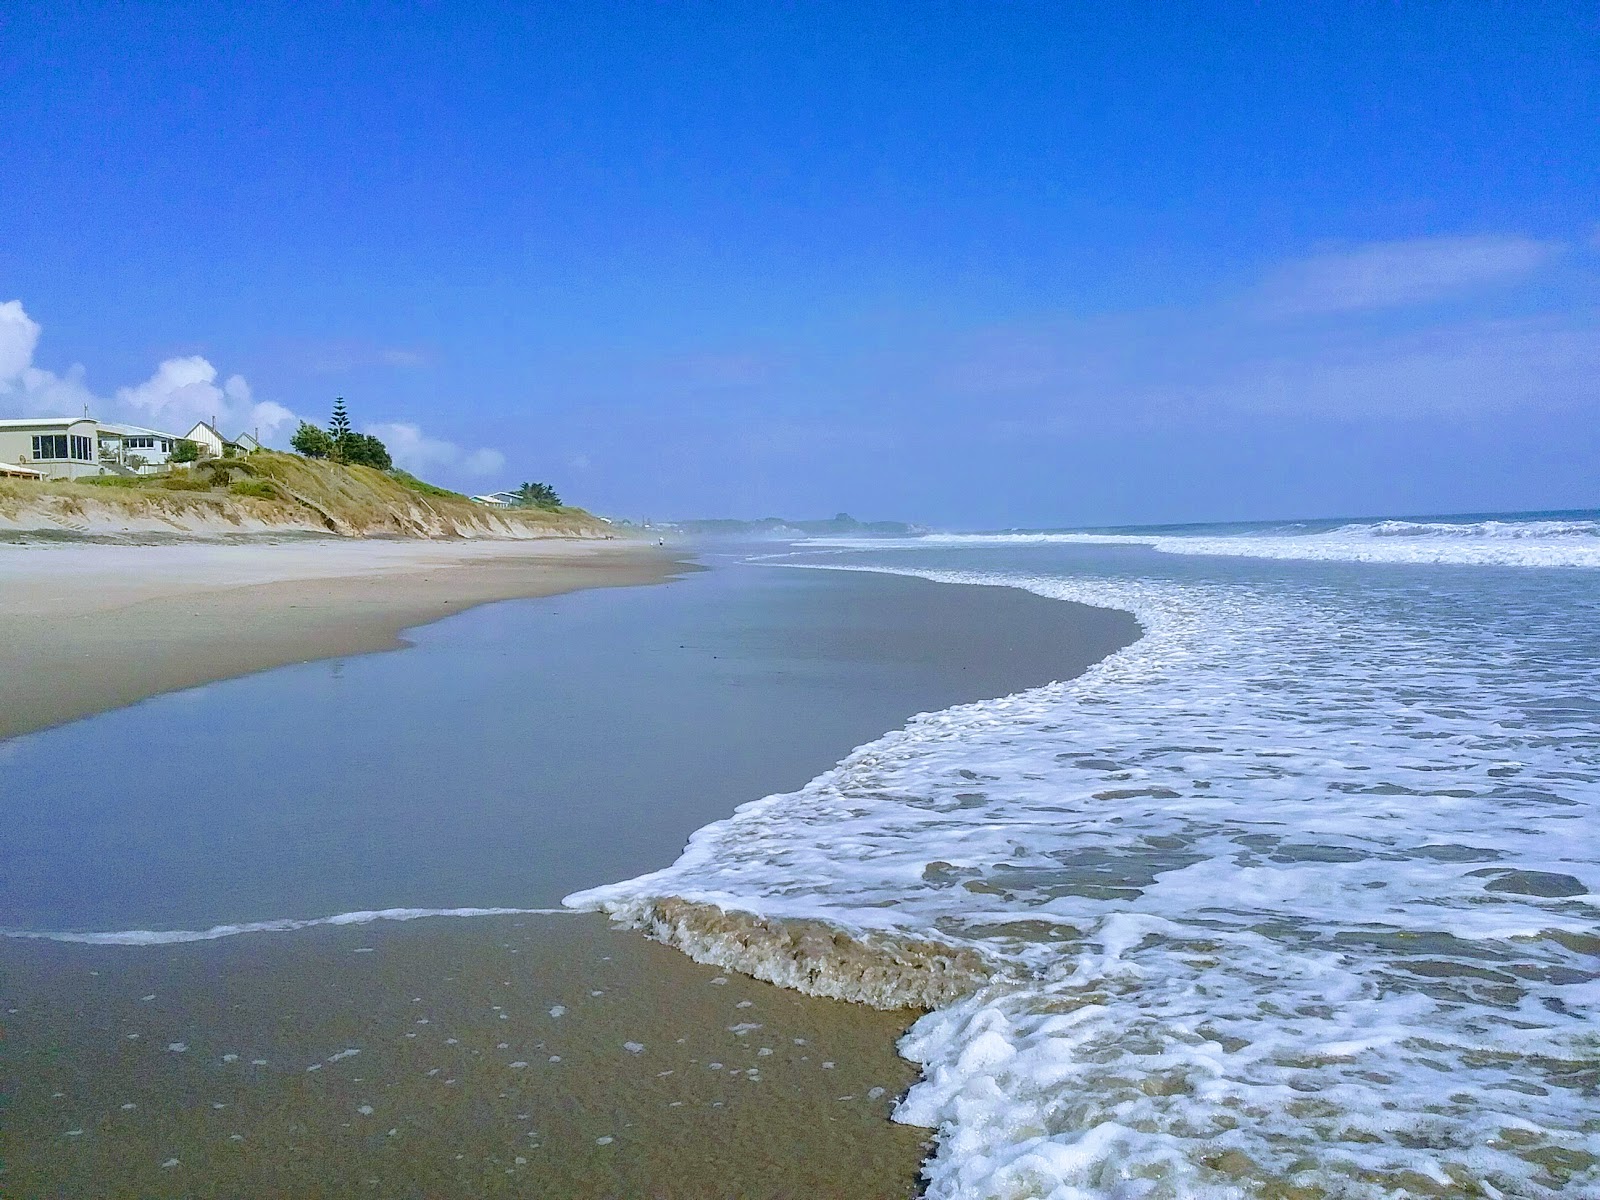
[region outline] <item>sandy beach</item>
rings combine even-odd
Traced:
[[[700,964],[591,915],[509,915],[328,926],[169,945],[90,945],[0,939],[0,1052],[10,1100],[0,1135],[0,1194],[33,1195],[903,1197],[915,1194],[929,1132],[887,1120],[917,1073],[894,1046],[915,1015],[812,998]],[[409,635],[407,652],[257,675],[17,740],[7,773],[43,793],[56,755],[108,759],[123,732],[181,740],[213,711],[230,752],[210,766],[202,793],[153,784],[57,803],[51,818],[97,849],[99,873],[73,886],[107,898],[81,919],[34,910],[55,852],[32,836],[13,846],[14,880],[37,879],[0,923],[35,928],[204,928],[208,920],[330,914],[342,905],[433,902],[554,905],[565,892],[668,864],[691,832],[750,798],[799,786],[848,751],[915,714],[1072,675],[1137,634],[1132,618],[998,588],[951,587],[912,579],[737,567],[691,574],[669,588],[613,589],[476,609]],[[329,654],[396,645],[405,605],[427,618],[477,600],[665,578],[684,568],[657,553],[561,545],[536,556],[487,548],[373,546],[342,575],[330,575],[323,545],[290,546],[269,573],[258,555],[173,556],[171,579],[144,568],[143,548],[86,548],[30,584],[31,620],[45,621],[51,587],[74,577],[124,577],[118,603],[78,599],[86,626],[132,611],[173,640],[204,604],[268,627],[261,649],[285,655],[312,623],[283,609],[316,594]],[[253,728],[264,706],[296,703],[320,726],[325,682],[370,765],[320,798],[323,770],[266,773],[252,765],[309,736],[278,724]],[[156,824],[150,844],[118,866],[119,806]],[[470,760],[501,759],[489,774],[455,773],[436,791],[431,764],[470,742]],[[384,703],[418,691],[435,700],[428,724],[410,727]],[[228,813],[260,805],[278,816],[265,833]],[[62,700],[88,712],[106,699],[62,688]],[[30,809],[15,793],[6,820],[20,830]],[[159,667],[147,639],[131,665]],[[201,826],[216,826],[214,843],[186,840]],[[453,819],[429,834],[429,806]],[[161,677],[128,673],[149,694]]]
[[[654,545],[620,540],[476,541],[316,539],[271,542],[126,544],[50,541],[0,543],[0,618],[7,635],[0,643],[0,740],[171,691],[289,663],[396,648],[401,631],[481,603],[591,588],[660,582],[684,567]]]

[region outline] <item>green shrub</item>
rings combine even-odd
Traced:
[[[212,490],[211,481],[184,474],[174,474],[162,478],[159,486],[167,490],[177,491],[208,492]]]
[[[515,491],[514,507],[535,507],[550,510],[560,509],[561,505],[560,497],[550,485],[540,482],[524,482]]]
[[[140,478],[110,475],[84,477],[77,482],[104,487],[138,488],[143,484],[144,480]]]
[[[291,447],[304,457],[320,459],[329,457],[334,448],[334,442],[327,432],[307,422],[302,421],[297,431],[291,438]]]
[[[375,436],[353,432],[344,435],[337,443],[337,458],[346,464],[367,466],[379,470],[389,470],[392,466],[391,456],[383,442]]]
[[[176,463],[195,462],[200,458],[201,448],[198,442],[187,439],[177,439],[169,456],[170,461]]]
[[[232,494],[263,499],[277,499],[281,497],[277,488],[270,481],[262,479],[244,479],[232,483],[229,490]]]

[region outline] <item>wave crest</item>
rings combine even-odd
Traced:
[[[672,897],[610,902],[601,905],[615,923],[679,950],[700,963],[722,967],[809,995],[860,1003],[882,1010],[938,1008],[975,992],[991,980],[996,968],[974,949],[922,939],[862,931],[856,934],[819,920],[764,918],[753,913]],[[570,899],[581,906],[582,895]]]

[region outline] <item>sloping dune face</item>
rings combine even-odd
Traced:
[[[1138,565],[1085,571],[944,549],[912,559],[877,550],[875,566],[955,583],[1009,584],[1049,596],[1135,611],[1147,636],[1072,682],[925,716],[865,747],[797,793],[759,800],[700,833],[672,868],[568,901],[606,909],[697,956],[822,995],[929,1008],[901,1046],[925,1071],[897,1118],[941,1131],[928,1171],[931,1197],[1567,1196],[1600,1194],[1600,982],[1600,818],[1599,593],[1589,572],[1517,572],[1496,568],[1306,566],[1208,569],[1147,552]]]

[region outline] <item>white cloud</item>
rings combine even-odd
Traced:
[[[20,301],[0,302],[0,388],[19,378],[29,366],[42,328],[25,313]]]
[[[428,355],[420,351],[404,348],[385,348],[378,353],[378,360],[381,365],[406,369],[414,369],[428,366],[431,361]]]
[[[291,354],[305,370],[320,374],[341,374],[365,368],[377,367],[407,370],[425,368],[433,364],[434,356],[426,349],[402,346],[385,346],[361,339],[335,339],[304,344],[291,348]]]
[[[1320,254],[1285,265],[1262,282],[1258,298],[1263,313],[1285,316],[1342,313],[1432,302],[1526,276],[1560,253],[1561,244],[1523,237],[1489,235],[1427,238],[1369,244],[1351,249]]]
[[[1577,256],[1559,271],[1550,260],[1562,247],[1507,238],[1445,239],[1370,247],[1351,255],[1299,259],[1269,273],[1254,298],[1275,297],[1270,311],[1221,300],[1202,305],[995,326],[936,348],[923,366],[898,361],[894,366],[931,398],[989,405],[988,426],[1011,437],[1029,431],[1078,434],[1090,429],[1142,429],[1249,414],[1270,414],[1321,420],[1401,418],[1458,420],[1565,411],[1594,403],[1593,379],[1600,378],[1600,306],[1562,303],[1569,294],[1599,296],[1600,277]],[[1555,278],[1567,284],[1554,306],[1546,292],[1523,288],[1473,298],[1472,305],[1420,312],[1401,308],[1401,301],[1460,294],[1492,281],[1545,283]],[[1317,320],[1285,322],[1290,312],[1319,315]]]
[[[1193,388],[1163,388],[1151,398],[1169,410],[1280,412],[1340,419],[1435,416],[1455,419],[1497,413],[1528,413],[1566,408],[1582,402],[1600,369],[1600,314],[1581,314],[1578,319],[1546,317],[1471,321],[1367,340],[1341,339],[1286,355],[1262,355],[1201,375]]]
[[[75,415],[86,410],[96,417],[152,427],[174,433],[186,433],[196,421],[214,419],[225,436],[259,429],[263,438],[269,438],[298,419],[286,407],[271,401],[256,402],[247,381],[236,373],[218,384],[218,369],[205,358],[197,355],[167,359],[143,383],[118,389],[111,398],[99,397],[85,384],[82,365],[74,365],[61,375],[32,364],[42,327],[28,316],[19,300],[0,303],[0,408],[24,415]]]
[[[367,426],[365,430],[384,442],[397,466],[419,474],[431,471],[441,471],[473,478],[480,478],[492,475],[503,469],[506,460],[503,453],[492,448],[466,449],[452,442],[427,436],[414,423],[380,423]]]

